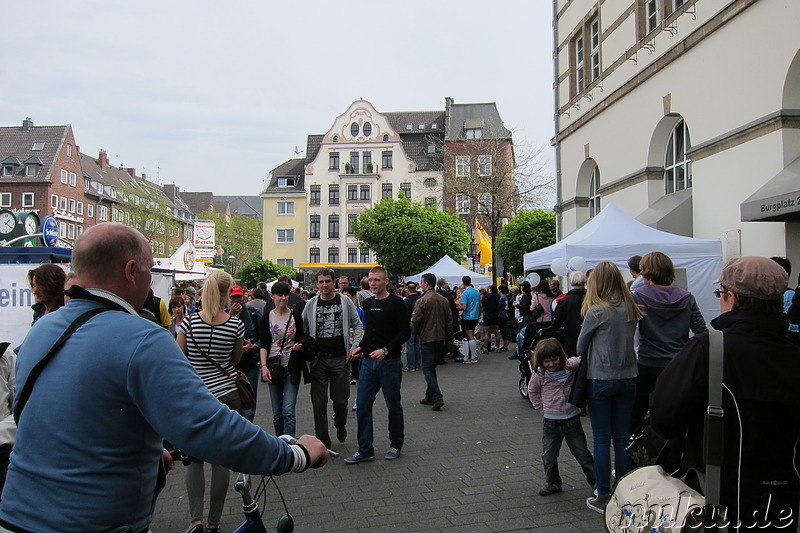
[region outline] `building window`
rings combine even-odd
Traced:
[[[99,220],[108,221],[108,207],[103,205],[99,205],[98,208],[98,218]]]
[[[492,213],[493,205],[493,196],[489,193],[480,193],[478,196],[478,207],[479,213],[484,215],[488,215]]]
[[[434,197],[426,197],[424,200],[424,204],[426,207],[429,206],[438,207],[438,202],[436,198]]]
[[[75,187],[76,185],[77,180],[76,173],[70,172],[69,175],[69,185]]]
[[[354,227],[353,223],[357,220],[358,215],[354,213],[350,213],[349,215],[348,213],[348,220],[347,233],[351,236],[354,232]]]
[[[78,237],[83,233],[83,229],[84,229],[82,225],[76,225],[76,237]],[[170,253],[172,253],[172,247],[170,247],[171,251]]]
[[[370,262],[369,249],[367,248],[360,248],[360,262],[363,263],[368,263]]]
[[[358,199],[358,186],[356,185],[348,185],[347,187],[348,199],[349,201],[353,201]]]
[[[364,173],[370,172],[370,168],[372,165],[371,152],[367,151],[362,153],[362,155],[363,169]]]
[[[456,177],[469,177],[469,156],[456,156]]]
[[[590,81],[594,81],[600,77],[600,29],[598,17],[595,17],[588,23],[591,48],[590,49]]]
[[[67,226],[66,222],[59,222],[59,237],[63,239],[65,239],[67,234]]]
[[[382,199],[385,198],[391,198],[392,196],[392,184],[390,183],[384,183],[383,182],[381,191],[382,193]]]
[[[320,261],[320,248],[318,247],[311,247],[309,250],[309,262],[314,263],[319,263]]]
[[[63,169],[61,171],[61,183],[64,184],[68,184],[69,180],[69,174],[67,170]]]
[[[38,165],[26,165],[25,169],[25,173],[26,177],[36,177],[38,173]]]
[[[277,215],[294,215],[294,202],[284,201],[279,201],[277,204]]]
[[[359,173],[359,153],[357,152],[351,152],[350,155],[350,164],[352,168],[352,173],[357,174]]]
[[[392,158],[392,151],[383,151],[382,154],[382,168],[392,168],[393,161]]]
[[[406,126],[406,130],[410,131],[411,130],[413,129],[413,124],[411,123],[407,123]]]
[[[467,139],[481,139],[482,137],[482,128],[468,128],[466,129],[465,130],[465,134]]]
[[[370,136],[372,131],[372,127],[371,123],[367,122],[363,124],[363,134],[368,137]]]
[[[84,213],[84,202],[80,201],[77,204],[77,214],[79,215],[83,215]]]
[[[671,133],[667,143],[664,168],[665,194],[669,194],[675,192],[692,187],[691,167],[691,163],[686,155],[686,151],[691,147],[689,133],[684,120],[681,119],[675,126]]]
[[[60,210],[63,211],[67,211],[67,205],[68,199],[65,197],[60,197]]]
[[[436,186],[437,182],[436,178],[426,178],[423,183],[425,187],[431,188]]]
[[[339,184],[329,184],[329,205],[339,205]]]
[[[358,260],[358,248],[348,248],[348,255],[347,262],[350,263],[356,263]]]
[[[434,144],[429,144],[427,147],[427,152],[430,154],[435,153],[436,149]]]
[[[12,197],[11,193],[3,192],[5,193],[0,193],[0,207],[11,207]]]
[[[277,180],[277,187],[282,188],[290,188],[295,187],[296,183],[295,177],[278,177]]]
[[[645,35],[650,33],[656,29],[661,23],[661,0],[645,0]]]
[[[384,142],[388,142],[389,141],[389,137],[388,134],[384,134],[382,139],[383,139]]]
[[[470,210],[470,201],[468,197],[464,194],[458,193],[456,196],[456,212],[459,214],[469,214]]]
[[[13,176],[15,168],[14,165],[3,165],[3,175],[6,176]]]
[[[411,183],[407,182],[400,184],[400,191],[404,194],[406,198],[410,200],[411,198]]]
[[[371,186],[369,185],[361,185],[360,188],[360,200],[365,201],[369,201],[371,198]]]
[[[333,137],[333,141],[334,143],[338,143],[339,141],[339,137],[338,135],[334,135]]]
[[[277,243],[294,243],[294,229],[277,229]]]
[[[70,157],[72,156],[72,146],[71,144],[67,144],[67,156]]]
[[[479,176],[490,176],[492,173],[492,159],[491,155],[480,155],[477,157],[478,167],[478,172]]]
[[[293,259],[291,258],[278,258],[277,260],[277,264],[280,265],[286,266],[293,267]]]
[[[589,214],[590,218],[594,218],[601,211],[601,201],[599,189],[601,184],[599,184],[600,178],[599,167],[595,166],[593,169],[589,184]]]
[[[585,66],[584,57],[584,41],[583,34],[579,33],[573,40],[573,59],[574,89],[576,95],[582,92],[585,87],[585,74],[584,70]]]
[[[41,151],[44,149],[45,143],[43,142],[34,142],[33,147],[30,149],[33,151]]]
[[[671,8],[670,14],[671,14],[675,12],[688,1],[686,0],[669,0],[670,4],[670,10]]]
[[[88,203],[87,204],[87,217],[89,218],[93,218],[94,216],[94,204]]]
[[[339,152],[329,152],[329,169],[338,171],[340,167],[340,159]]]
[[[351,125],[351,136],[356,137],[359,133],[360,128],[357,122],[353,122]]]
[[[321,185],[310,185],[310,205],[321,205]]]
[[[51,195],[51,208],[56,209],[58,208],[59,203],[59,199],[58,195],[52,194]]]
[[[331,214],[329,217],[329,227],[328,234],[329,238],[339,238],[339,215],[335,214]]]
[[[75,239],[75,224],[70,223],[69,225],[68,223],[68,239],[73,240]]]
[[[74,199],[69,199],[69,204],[68,211],[72,213],[75,213],[76,211],[76,200]]]
[[[339,261],[339,248],[337,247],[329,247],[328,250],[328,262],[331,263],[338,263]]]
[[[311,215],[310,218],[309,228],[310,230],[309,238],[320,238],[321,226],[321,219],[320,215]]]

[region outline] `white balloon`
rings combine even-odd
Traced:
[[[559,276],[564,276],[569,272],[568,268],[564,259],[561,258],[557,258],[552,261],[550,268],[553,273]]]
[[[526,276],[526,280],[530,283],[532,287],[534,287],[538,286],[541,280],[540,276],[537,272],[532,272]]]
[[[586,267],[586,262],[584,258],[580,256],[575,256],[569,260],[568,264],[569,270],[574,271],[584,271]]]

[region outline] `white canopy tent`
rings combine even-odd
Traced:
[[[429,272],[435,274],[437,278],[445,278],[451,287],[456,287],[462,283],[462,277],[466,275],[470,276],[474,287],[484,287],[492,284],[492,277],[488,275],[479,274],[463,267],[453,259],[446,254],[432,266],[416,275],[404,277],[406,282],[412,281],[418,283],[421,281],[422,274]]]
[[[622,211],[613,204],[608,204],[600,213],[583,226],[554,245],[524,255],[524,267],[526,271],[548,268],[554,260],[559,258],[567,262],[574,257],[584,257],[588,268],[592,268],[602,261],[611,261],[626,270],[629,257],[659,251],[669,256],[675,265],[677,277],[676,284],[682,286],[685,272],[685,286],[694,296],[707,323],[720,314],[718,301],[713,295],[713,281],[721,274],[722,266],[722,241],[699,239],[677,235],[657,230],[639,222]]]

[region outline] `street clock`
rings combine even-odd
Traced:
[[[11,234],[15,232],[17,224],[17,219],[14,213],[8,210],[0,211],[0,236],[7,238],[11,236]]]

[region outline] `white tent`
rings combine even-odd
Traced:
[[[446,254],[432,266],[416,275],[404,277],[406,282],[413,281],[417,283],[421,281],[422,274],[429,272],[435,274],[437,278],[445,278],[451,287],[456,287],[462,283],[462,277],[466,275],[470,276],[474,287],[483,287],[492,284],[492,277],[488,275],[479,274],[463,267]]]
[[[597,216],[565,238],[552,246],[524,254],[524,267],[526,271],[549,268],[553,260],[559,258],[565,261],[577,256],[585,258],[588,268],[592,268],[602,261],[611,261],[626,271],[629,257],[659,251],[669,256],[676,267],[676,285],[685,286],[694,296],[707,322],[720,314],[718,301],[713,295],[713,281],[720,275],[722,268],[722,245],[720,240],[706,240],[676,235],[652,228],[627,215],[613,204],[608,204]]]

